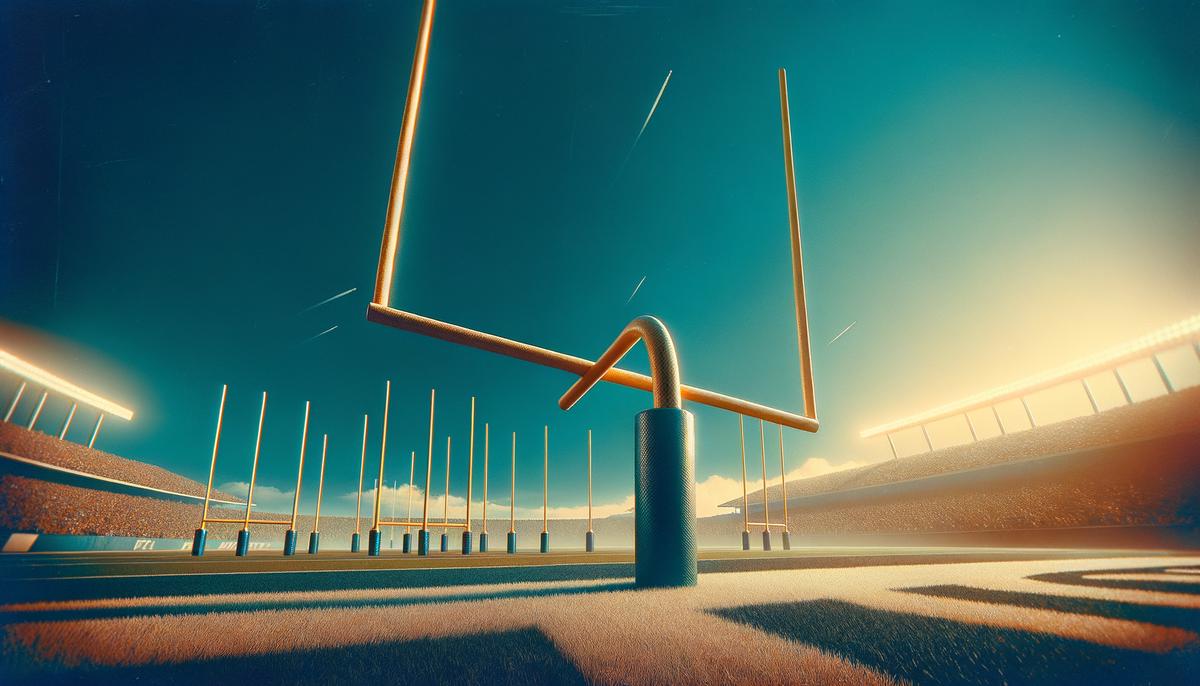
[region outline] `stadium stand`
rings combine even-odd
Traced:
[[[1072,451],[1183,433],[1200,428],[1200,386],[1095,414],[975,442],[787,483],[789,504],[805,496],[897,482]],[[781,498],[781,486],[768,487],[768,502],[777,504]],[[761,488],[749,497],[752,510],[762,499]],[[722,503],[723,507],[741,507],[741,498]]]
[[[121,457],[12,424],[0,422],[0,451],[48,464],[140,485],[203,497],[206,485],[157,466]],[[240,501],[241,497],[219,492],[214,489],[213,498]]]

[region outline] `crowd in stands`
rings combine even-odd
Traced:
[[[997,464],[1057,454],[1085,448],[1116,444],[1179,433],[1200,428],[1200,386],[1099,413],[983,440],[787,483],[788,498],[890,483]],[[770,502],[779,502],[782,488],[777,485],[767,489]],[[753,502],[762,500],[760,490],[748,498]],[[741,505],[731,501],[730,506]]]
[[[159,467],[145,463],[121,457],[9,423],[0,422],[0,451],[40,462],[113,479],[185,494],[204,496],[206,485]],[[242,498],[213,490],[213,498],[238,501]]]

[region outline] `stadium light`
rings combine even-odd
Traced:
[[[868,438],[898,431],[1025,396],[1029,394],[1113,368],[1126,362],[1153,355],[1159,352],[1200,338],[1200,313],[1121,345],[1063,366],[1044,372],[913,415],[864,430],[859,437]],[[1128,401],[1130,397],[1119,374],[1117,378]],[[1170,390],[1169,381],[1165,381]]]
[[[42,387],[48,391],[63,395],[73,400],[90,406],[105,414],[113,415],[129,421],[134,417],[133,411],[70,382],[7,351],[0,349],[0,368],[10,371],[26,381]]]

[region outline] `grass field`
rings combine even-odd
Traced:
[[[816,548],[783,552],[705,551],[698,588],[640,591],[631,585],[632,559],[628,552],[406,556],[394,552],[375,558],[345,553],[284,559],[275,551],[240,558],[219,552],[195,560],[184,553],[37,554],[0,556],[0,613],[4,628],[0,681],[11,683],[305,683],[365,680],[394,683],[585,683],[1102,684],[1185,683],[1200,664],[1200,555],[996,549]]]

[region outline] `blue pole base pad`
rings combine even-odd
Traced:
[[[402,539],[402,553],[407,554],[411,553],[412,549],[412,536],[411,532],[404,532]]]
[[[515,554],[517,551],[517,536],[516,532],[509,532],[507,538],[507,552],[510,554]]]
[[[654,408],[637,414],[635,424],[635,450],[637,471],[635,481],[635,583],[639,588],[695,586],[697,582],[697,554],[695,502],[695,430],[694,415],[680,408]]]
[[[482,532],[479,537],[479,552],[484,553],[488,552],[488,532]]]
[[[290,556],[295,554],[297,542],[297,535],[296,531],[290,529],[285,532],[285,538],[283,548],[283,556]]]
[[[462,555],[470,555],[472,551],[472,532],[468,531],[464,531],[462,537]]]
[[[203,555],[205,549],[207,537],[207,531],[204,529],[196,529],[194,535],[191,555],[199,557]]]
[[[785,531],[782,533],[783,549],[790,551],[791,549],[790,535],[788,531]]]
[[[540,553],[548,553],[549,549],[550,541],[548,532],[542,532],[540,539]]]
[[[742,531],[742,551],[750,551],[750,536],[748,531]]]
[[[771,551],[772,547],[771,536],[769,530],[764,530],[762,534],[762,542],[764,551]]]
[[[448,552],[448,534],[444,532],[441,536],[440,541],[440,552]]]
[[[381,532],[376,529],[371,529],[368,534],[368,556],[379,556],[381,553]]]
[[[352,553],[360,552],[361,538],[360,533],[353,533],[351,540],[351,547],[350,549]]]
[[[423,529],[418,531],[417,535],[418,541],[418,555],[425,556],[429,555],[430,532]]]
[[[308,549],[308,554],[313,555],[318,554],[319,548],[319,532],[314,531],[310,533]]]
[[[240,556],[245,556],[248,554],[250,539],[250,534],[249,530],[243,529],[238,532],[237,544],[236,545],[235,555]]]
[[[585,539],[585,548],[586,552],[594,552],[595,548],[594,543],[594,532],[589,530],[586,534]]]

